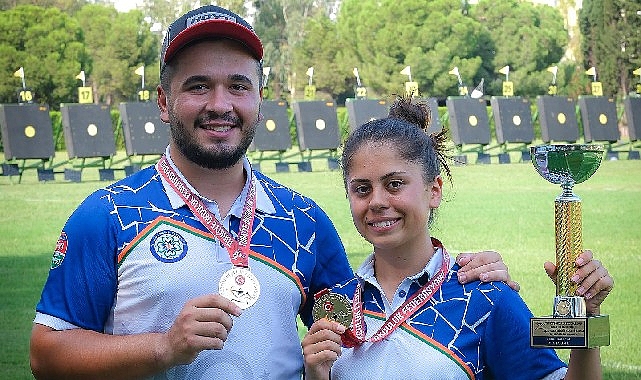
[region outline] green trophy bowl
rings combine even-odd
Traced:
[[[545,179],[551,183],[560,185],[566,190],[571,190],[572,186],[583,182],[592,176],[600,166],[605,148],[601,145],[573,144],[575,145],[543,145],[531,147],[531,160],[538,173]]]

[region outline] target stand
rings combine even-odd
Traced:
[[[579,138],[579,133],[576,110],[576,101],[569,97],[551,96],[546,95],[537,97],[538,116],[541,128],[542,140],[546,143],[554,141],[572,143],[576,143]]]
[[[297,134],[301,160],[298,164],[298,170],[306,172],[312,171],[311,163],[311,159],[320,158],[327,158],[327,162],[329,170],[334,170],[338,168],[337,150],[340,144],[337,112],[335,103],[331,101],[304,101],[294,103],[293,107],[296,123]],[[308,152],[306,158],[304,152]]]
[[[124,168],[127,175],[138,170],[144,165],[155,162],[159,156],[163,154],[169,142],[170,133],[169,126],[160,120],[160,113],[157,104],[153,102],[131,102],[129,103],[120,103],[119,107],[120,113],[120,118],[119,122],[123,135],[125,144],[125,148],[130,164],[130,165]],[[132,158],[139,155],[140,159],[136,164]],[[144,156],[152,156],[151,159],[146,160]]]
[[[498,154],[499,163],[506,164],[511,162],[509,151],[518,151],[520,154],[520,162],[530,162],[530,154],[527,145],[531,143],[534,139],[534,133],[530,103],[527,99],[516,96],[517,97],[491,97],[491,101],[492,112],[495,124],[495,129],[497,141],[501,148],[502,152]],[[511,143],[513,147],[509,147]]]
[[[65,170],[65,179],[80,183],[82,171],[88,167],[99,167],[99,180],[114,180],[114,169],[110,168],[112,159],[116,152],[114,132],[109,107],[105,105],[91,104],[61,104],[62,121],[65,143],[69,159],[73,167]],[[92,163],[90,159],[95,159]]]
[[[0,104],[0,135],[2,139],[4,154],[6,162],[2,164],[2,176],[18,176],[20,181],[25,170],[36,169],[39,181],[51,181],[55,180],[52,166],[55,153],[55,147],[52,124],[48,105],[42,104],[26,103],[22,104]]]
[[[286,102],[282,100],[266,100],[262,102],[261,109],[262,117],[257,126],[254,138],[248,150],[252,152],[257,152],[259,157],[256,157],[257,162],[252,164],[256,170],[260,171],[260,162],[266,160],[276,160],[276,172],[289,172],[289,166],[287,162],[283,162],[284,153],[291,148],[292,142],[290,132],[290,119],[288,115],[288,106]]]
[[[387,101],[380,99],[360,99],[348,98],[345,103],[350,133],[359,126],[369,121],[386,117],[388,115],[389,107]]]
[[[488,146],[490,142],[490,135],[489,120],[487,112],[486,100],[467,97],[454,97],[450,96],[446,100],[451,133],[453,141],[457,147],[459,154],[455,157],[456,163],[467,164],[467,157],[466,152],[477,152],[476,164],[490,164],[490,155],[484,152],[484,148]],[[466,150],[464,148],[466,145],[471,148]]]
[[[618,125],[616,105],[614,99],[602,96],[579,96],[578,101],[583,128],[584,138],[585,143],[602,143],[607,147],[606,154],[607,159],[616,161],[619,157],[619,152],[613,149],[612,144],[617,142],[620,138],[620,133],[618,129]]]

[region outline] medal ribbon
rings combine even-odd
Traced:
[[[248,267],[251,235],[256,206],[256,191],[251,172],[249,174],[249,180],[250,184],[248,194],[243,208],[237,240],[230,233],[206,206],[199,197],[192,192],[187,186],[169,163],[165,155],[163,155],[156,165],[157,170],[183,200],[190,209],[199,220],[223,245],[227,249],[233,266]]]
[[[438,240],[433,239],[437,247],[442,248],[443,256],[443,261],[441,267],[435,275],[411,297],[404,302],[385,322],[377,332],[370,339],[365,339],[365,325],[363,313],[362,294],[362,288],[359,281],[352,303],[353,318],[352,325],[352,336],[347,337],[344,343],[349,343],[350,346],[357,345],[367,342],[377,342],[386,338],[397,328],[419,309],[428,302],[440,287],[445,280],[449,267],[449,256]]]

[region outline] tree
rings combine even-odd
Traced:
[[[344,42],[343,62],[351,67],[358,67],[366,86],[375,94],[386,95],[404,93],[404,83],[408,78],[399,73],[404,67],[410,66],[413,81],[418,82],[420,93],[426,96],[436,96],[457,95],[458,80],[447,73],[456,65],[467,84],[479,82],[483,51],[489,46],[488,35],[477,21],[463,14],[460,0],[436,0],[427,2],[418,0],[404,1],[400,7],[397,1],[387,0],[346,0],[341,5],[337,21],[338,36]]]
[[[141,86],[141,78],[134,73],[140,65],[145,65],[145,87],[153,93],[159,81],[159,66],[160,44],[159,37],[150,31],[150,23],[145,20],[142,12],[135,10],[125,13],[119,13],[112,7],[107,7],[96,5],[86,5],[75,15],[80,22],[85,34],[85,39],[92,61],[86,69],[91,84],[94,89],[95,100],[101,103],[116,104],[123,101],[136,99]]]
[[[562,59],[568,40],[568,35],[564,28],[563,18],[557,9],[547,6],[512,0],[484,0],[470,10],[472,16],[481,23],[486,30],[493,44],[493,48],[483,59],[483,75],[486,79],[488,94],[502,95],[502,83],[506,78],[496,71],[505,66],[510,66],[509,76],[511,81],[515,83],[515,95],[533,96],[545,93],[550,82],[547,68],[557,63]]]
[[[55,8],[43,8],[26,4],[0,13],[0,52],[2,52],[2,76],[7,79],[0,82],[0,98],[2,102],[12,103],[16,101],[16,89],[22,86],[20,79],[13,76],[14,71],[20,67],[24,68],[27,86],[33,90],[35,102],[46,103],[55,109],[59,108],[60,103],[73,101],[76,97],[77,85],[75,77],[80,71],[80,67],[88,61],[80,27],[76,20]]]
[[[641,66],[641,59],[639,55],[641,48],[641,14],[637,13],[641,10],[641,6],[637,0],[584,0],[583,9],[579,12],[580,27],[583,38],[582,45],[585,62],[584,69],[595,66],[598,76],[598,80],[602,82],[604,95],[620,95],[627,94],[633,85],[631,78],[632,71]]]

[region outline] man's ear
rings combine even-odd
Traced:
[[[160,112],[160,119],[165,123],[169,123],[169,117],[167,101],[167,97],[165,92],[161,85],[157,85],[157,102]]]

